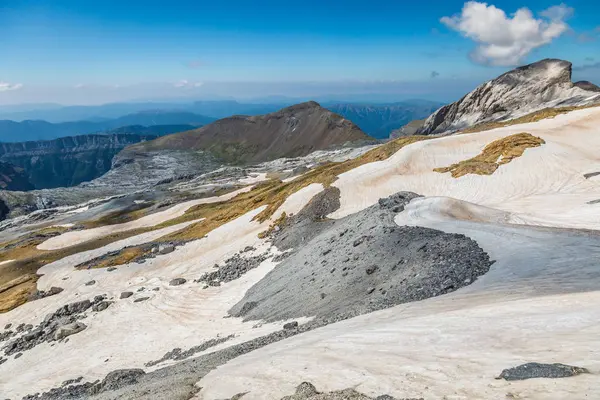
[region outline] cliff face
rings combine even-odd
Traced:
[[[24,170],[12,164],[0,161],[0,190],[23,191],[32,190],[34,187],[28,180]]]
[[[571,80],[572,64],[566,61],[554,59],[547,59],[512,70],[491,81],[484,83],[458,101],[440,108],[428,118],[419,133],[424,134],[434,134],[463,129],[484,122],[506,120],[516,118],[546,108],[585,105],[600,101],[600,96],[595,85],[585,82],[574,84]]]
[[[27,179],[33,187],[25,189],[7,189],[10,190],[27,190],[74,186],[80,183],[92,180],[104,174],[110,169],[113,157],[125,147],[132,144],[147,140],[156,139],[155,135],[119,134],[109,135],[87,135],[68,137],[47,141],[38,141],[14,143],[0,143],[0,160],[19,167],[23,170]]]

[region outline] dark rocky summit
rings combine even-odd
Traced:
[[[428,135],[463,129],[484,122],[510,119],[546,108],[585,105],[600,102],[600,96],[598,87],[588,82],[579,82],[575,84],[571,81],[572,67],[571,62],[555,59],[547,59],[512,70],[491,81],[484,83],[455,103],[444,106],[430,116],[418,133]]]
[[[143,157],[153,152],[164,150],[178,151],[207,151],[225,163],[240,164],[249,164],[273,160],[282,157],[296,157],[306,155],[313,151],[351,142],[371,140],[352,122],[322,107],[317,102],[308,102],[295,105],[270,114],[255,116],[236,116],[219,120],[197,130],[171,135],[128,147],[121,156],[130,158]]]

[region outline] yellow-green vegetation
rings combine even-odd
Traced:
[[[474,133],[498,128],[515,125],[537,122],[544,119],[553,118],[559,115],[568,113],[572,111],[594,107],[599,107],[598,103],[593,105],[550,108],[548,108],[537,111],[515,119],[504,121],[485,122],[466,129],[459,132],[460,133]]]
[[[134,247],[128,247],[122,250],[115,255],[111,256],[107,256],[103,258],[100,262],[93,264],[92,268],[97,269],[106,268],[114,266],[124,265],[134,261],[145,253],[144,247],[140,246]],[[82,267],[81,269],[86,269]]]
[[[538,147],[545,143],[543,139],[534,136],[528,133],[520,133],[502,138],[492,142],[483,149],[482,153],[472,158],[452,165],[448,167],[434,169],[435,172],[445,173],[450,172],[455,179],[468,174],[489,175],[493,174],[499,166],[510,162],[515,158],[520,157],[524,152],[528,148]]]
[[[276,227],[277,227],[284,224],[287,219],[287,215],[284,211],[281,216],[274,221],[273,222],[266,231],[260,232],[258,236],[259,238],[263,239],[268,237],[275,231]]]
[[[26,302],[31,294],[36,290],[36,284],[38,277],[37,272],[42,266],[74,254],[98,248],[123,239],[152,230],[152,228],[147,228],[113,234],[102,238],[59,250],[47,251],[37,249],[37,245],[48,238],[39,235],[39,231],[33,233],[27,238],[0,245],[0,261],[16,260],[7,264],[0,266],[0,288],[5,289],[0,291],[0,313],[9,311]]]
[[[34,274],[27,274],[23,275],[20,275],[13,279],[7,280],[3,277],[2,281],[5,282],[0,285],[0,313],[7,312],[27,302],[30,295],[32,293],[36,290],[36,283],[38,279],[38,276]],[[3,275],[8,272],[4,267],[0,271]]]

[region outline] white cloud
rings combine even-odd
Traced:
[[[191,82],[187,80],[184,79],[179,81],[174,84],[174,87],[179,88],[197,88],[203,86],[203,82]]]
[[[535,49],[548,44],[566,32],[569,28],[565,21],[573,13],[573,9],[563,4],[551,7],[540,13],[541,18],[536,19],[531,11],[527,8],[521,8],[509,17],[503,10],[494,6],[474,1],[470,1],[464,4],[461,14],[441,18],[441,22],[450,28],[459,32],[464,36],[474,41],[477,45],[470,55],[472,60],[481,64],[499,66],[512,66],[520,64],[526,56]]]
[[[13,84],[6,82],[0,81],[0,92],[10,91],[15,90],[17,90],[23,87],[23,85],[19,83],[17,84]]]
[[[187,87],[189,85],[189,81],[185,80],[180,80],[180,81],[174,84],[174,86],[180,88]]]

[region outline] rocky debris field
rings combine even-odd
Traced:
[[[579,367],[557,363],[551,364],[544,364],[532,362],[515,367],[503,370],[499,377],[496,379],[503,379],[508,381],[523,380],[535,378],[562,378],[575,376],[585,373],[590,373],[587,369]]]
[[[77,383],[82,380],[79,378],[65,382],[60,388],[55,388],[43,394],[38,393],[26,396],[21,400],[53,400],[83,398],[109,391],[113,391],[125,386],[132,385],[138,382],[141,377],[146,373],[141,369],[127,369],[125,370],[117,370],[110,373],[101,381],[97,381],[92,383],[76,384],[69,383]]]
[[[40,324],[36,326],[22,324],[16,327],[14,331],[10,330],[11,326],[10,324],[5,327],[5,331],[0,335],[1,341],[11,340],[1,348],[5,356],[16,355],[33,348],[42,343],[49,342],[61,342],[68,339],[69,336],[79,333],[88,327],[79,320],[86,318],[86,313],[89,309],[93,312],[100,312],[106,310],[112,302],[106,300],[106,295],[98,295],[92,300],[86,300],[68,304],[60,308],[53,313],[48,314]]]
[[[171,253],[178,247],[182,246],[189,242],[189,240],[176,240],[178,241],[159,242],[155,242],[134,246],[128,246],[118,250],[108,252],[100,256],[79,264],[74,267],[77,269],[89,269],[96,268],[102,265],[107,261],[117,257],[132,248],[137,248],[141,249],[141,255],[129,261],[132,262],[143,263],[150,259],[156,258],[159,255],[163,255]]]
[[[225,342],[235,337],[235,335],[231,335],[221,338],[217,338],[208,340],[201,344],[184,351],[180,348],[176,348],[169,352],[164,355],[161,359],[149,362],[144,365],[147,367],[151,367],[159,364],[165,361],[170,360],[180,361],[193,356],[194,355],[201,352]]]
[[[319,233],[283,261],[263,279],[246,292],[244,299],[234,306],[230,312],[234,316],[252,320],[278,321],[306,316],[331,317],[338,315],[352,316],[452,292],[475,281],[477,277],[487,272],[492,262],[476,242],[463,235],[446,233],[436,230],[418,227],[400,227],[394,223],[394,217],[417,194],[401,192],[392,196],[365,210],[336,221],[328,221],[317,229]],[[297,225],[301,227],[303,237],[310,238],[310,227],[324,222],[307,221],[286,226],[278,232],[290,242],[297,242],[294,230]],[[322,202],[330,202],[329,196],[320,196]],[[312,203],[308,209],[319,209],[318,204]]]
[[[406,398],[401,399],[386,395],[382,395],[375,397],[370,397],[350,388],[342,390],[325,393],[318,392],[314,385],[309,382],[302,382],[296,389],[295,393],[290,396],[285,396],[280,400],[422,400],[424,399],[410,398],[412,399]],[[240,399],[243,396],[237,395],[230,400]]]
[[[218,286],[222,283],[226,283],[239,278],[247,272],[259,266],[262,262],[271,257],[271,254],[267,253],[260,254],[256,256],[251,256],[247,257],[242,252],[234,254],[234,256],[226,260],[223,266],[215,265],[216,270],[211,272],[206,273],[194,282],[203,282],[210,286]]]

